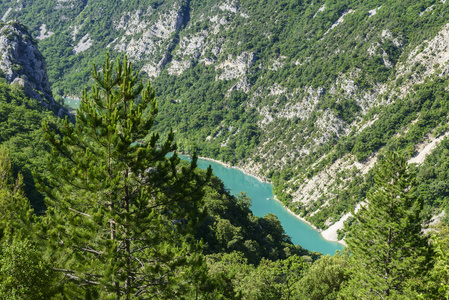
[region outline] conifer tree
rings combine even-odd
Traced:
[[[191,282],[203,268],[203,262],[198,250],[199,245],[192,238],[192,230],[201,215],[200,209],[204,182],[195,172],[197,157],[194,157],[189,167],[179,167],[179,159],[176,154],[167,159],[167,154],[176,150],[173,132],[169,134],[165,142],[161,143],[158,134],[150,133],[157,111],[155,93],[149,83],[145,88],[125,56],[124,62],[117,61],[114,67],[107,57],[99,73],[94,64],[92,75],[95,83],[89,95],[85,90],[76,117],[76,126],[66,120],[61,131],[62,137],[52,130],[49,124],[43,124],[47,137],[53,147],[48,166],[51,174],[44,185],[44,178],[39,179],[41,189],[46,193],[47,217],[41,228],[55,261],[55,269],[63,273],[77,294],[82,289],[88,297],[120,299],[143,298],[176,298],[186,292]],[[206,182],[212,173],[209,169]]]
[[[375,171],[375,185],[367,195],[367,203],[363,205],[355,216],[358,223],[347,238],[347,243],[355,264],[355,276],[350,282],[349,286],[344,292],[345,298],[364,299],[392,299],[403,298],[407,299],[411,297],[409,284],[412,279],[424,274],[430,268],[431,248],[427,240],[421,233],[423,221],[421,213],[423,204],[421,198],[416,195],[414,187],[414,175],[409,172],[406,158],[395,153],[389,153],[380,162]]]
[[[22,188],[23,184],[22,176],[19,172],[17,180],[13,179],[11,163],[7,149],[3,146],[0,146],[0,299],[48,299],[55,295],[57,291],[57,286],[54,281],[56,277],[53,271],[49,266],[47,261],[42,257],[30,239],[33,235],[33,227],[35,218],[29,202]]]
[[[34,217],[29,201],[26,197],[22,188],[23,184],[23,176],[19,173],[15,181],[13,180],[11,164],[8,152],[5,147],[1,146],[0,149],[0,242],[3,240],[10,241],[14,235],[23,236],[27,236],[31,231],[32,222]]]

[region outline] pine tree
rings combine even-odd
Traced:
[[[57,284],[54,282],[56,278],[55,274],[41,254],[34,246],[31,240],[33,236],[33,228],[35,217],[31,208],[30,203],[22,189],[23,183],[22,175],[19,172],[17,180],[13,179],[11,163],[7,149],[1,145],[0,150],[0,299],[48,299],[55,295],[57,291]]]
[[[26,236],[30,234],[34,215],[29,202],[22,188],[23,184],[23,176],[19,173],[15,181],[13,180],[11,164],[8,152],[5,147],[1,146],[0,149],[0,242],[3,240],[10,241],[14,235],[22,236]]]
[[[115,68],[108,58],[99,73],[94,64],[92,75],[95,83],[90,94],[84,91],[76,117],[76,126],[66,120],[61,130],[62,138],[51,129],[49,124],[43,124],[47,137],[53,147],[48,167],[52,175],[47,179],[39,178],[40,186],[46,195],[47,217],[42,226],[58,271],[62,272],[77,294],[80,287],[87,292],[85,296],[117,299],[139,297],[147,298],[151,296],[175,298],[184,293],[204,264],[198,250],[199,245],[192,238],[193,228],[202,215],[200,211],[203,184],[210,178],[211,170],[203,181],[195,172],[197,157],[194,157],[189,167],[179,167],[179,159],[176,154],[167,159],[167,154],[176,150],[173,132],[169,134],[165,142],[160,143],[158,134],[150,133],[157,110],[154,90],[149,84],[144,88],[126,57],[122,64],[118,59]]]
[[[375,171],[375,185],[367,195],[367,203],[363,205],[355,216],[358,223],[347,238],[347,244],[352,254],[351,258],[355,261],[355,276],[346,290],[346,298],[369,299],[410,298],[408,293],[410,280],[424,274],[430,267],[431,248],[427,240],[421,233],[423,221],[421,213],[423,204],[422,200],[416,196],[414,177],[409,171],[406,158],[395,153],[389,153],[380,162]]]

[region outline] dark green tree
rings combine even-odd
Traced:
[[[268,260],[262,260],[261,264],[258,267],[257,271],[260,275],[262,285],[261,289],[262,295],[257,299],[281,299],[285,300],[296,299],[299,297],[296,293],[297,288],[295,286],[298,282],[306,273],[310,266],[308,262],[306,262],[304,258],[296,255],[292,255],[286,259],[273,262]]]
[[[23,299],[38,300],[52,299],[58,292],[57,275],[51,267],[51,265],[42,255],[32,242],[26,238],[22,238],[16,235],[11,238],[11,241],[5,241],[1,244],[0,255],[0,299],[15,300]]]
[[[57,277],[55,273],[51,268],[49,264],[35,246],[31,239],[34,234],[33,228],[35,217],[29,203],[22,188],[23,184],[22,176],[19,172],[17,180],[13,180],[11,164],[9,157],[8,152],[4,146],[0,146],[0,299],[48,299],[55,295],[58,291],[56,281]]]
[[[413,293],[410,286],[412,281],[426,273],[431,266],[432,251],[428,241],[421,233],[423,223],[422,210],[423,204],[421,198],[416,195],[414,175],[409,172],[406,157],[394,153],[388,153],[379,163],[375,171],[375,185],[367,195],[367,203],[361,207],[355,217],[358,222],[347,238],[347,243],[352,255],[355,270],[354,275],[344,292],[345,298],[368,299],[393,299],[402,298],[409,299]]]
[[[205,270],[198,243],[193,240],[193,229],[203,214],[200,210],[204,183],[210,178],[211,169],[203,180],[194,172],[196,167],[196,155],[188,167],[179,167],[179,160],[176,153],[168,159],[167,154],[176,150],[173,132],[169,134],[165,142],[160,142],[159,135],[150,131],[157,112],[155,94],[149,83],[145,88],[125,56],[124,62],[117,61],[115,68],[108,58],[99,73],[94,65],[92,75],[95,82],[90,94],[84,91],[74,126],[66,120],[59,136],[48,124],[44,124],[48,140],[53,147],[48,167],[51,172],[50,178],[39,178],[40,186],[46,197],[47,217],[42,226],[43,236],[50,246],[56,269],[64,274],[73,297],[80,297],[80,290],[86,293],[83,297],[98,297],[102,299],[141,298],[176,298],[188,292],[196,278]]]
[[[17,180],[13,180],[11,164],[8,153],[5,147],[0,146],[0,242],[4,241],[7,242],[11,241],[14,235],[23,236],[30,234],[34,215],[30,205],[29,201],[26,197],[22,188],[23,184],[23,177],[19,172]]]
[[[346,267],[347,256],[337,252],[334,256],[326,255],[315,261],[311,267],[297,285],[296,285],[299,291],[299,299],[320,300],[325,300],[338,299],[338,293],[342,285],[348,278]]]

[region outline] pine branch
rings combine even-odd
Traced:
[[[91,215],[84,213],[81,212],[74,209],[70,207],[69,206],[69,210],[70,210],[77,213],[87,217],[91,218]]]
[[[61,272],[67,277],[74,280],[79,281],[93,285],[100,285],[100,283],[95,281],[90,280],[78,277],[79,276],[74,275],[75,273],[74,271],[70,270],[53,268],[54,271]],[[85,273],[83,273],[89,276],[94,277],[100,278],[103,276],[93,274]]]
[[[97,251],[93,249],[89,248],[77,247],[73,247],[76,249],[91,253],[95,254],[99,256],[103,255],[103,252],[101,251]]]

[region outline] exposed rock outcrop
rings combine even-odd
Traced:
[[[13,84],[17,84],[23,87],[25,94],[30,97],[38,100],[46,107],[56,112],[60,116],[68,115],[68,112],[60,107],[55,101],[53,97],[47,73],[47,66],[44,58],[38,48],[37,43],[32,37],[25,26],[15,22],[9,22],[1,24],[0,45],[0,68],[7,82]]]

